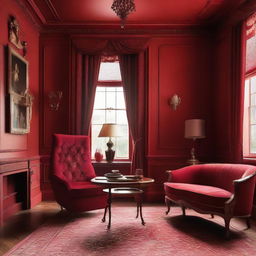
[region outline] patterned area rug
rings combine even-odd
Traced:
[[[255,229],[245,230],[246,224],[237,220],[231,220],[231,236],[229,240],[225,240],[224,233],[223,220],[216,216],[213,220],[207,215],[200,215],[191,210],[187,210],[187,217],[181,217],[181,209],[174,206],[168,216],[165,215],[165,207],[157,205],[143,206],[143,212],[146,225],[141,225],[140,219],[135,219],[136,209],[132,203],[114,204],[112,210],[112,225],[110,230],[107,230],[106,223],[101,222],[103,210],[94,211],[77,215],[71,215],[64,211],[59,213],[55,218],[50,220],[39,228],[17,245],[5,255],[40,256],[83,256],[146,256],[150,255],[157,256],[175,255],[180,256],[199,256],[203,255],[212,256],[219,256],[228,255],[237,256],[256,255],[256,236]]]

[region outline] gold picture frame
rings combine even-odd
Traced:
[[[8,82],[9,104],[9,132],[15,134],[25,134],[30,132],[30,124],[32,105],[32,97],[29,93],[28,70],[29,63],[19,54],[8,45]]]

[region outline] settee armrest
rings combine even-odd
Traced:
[[[170,183],[172,175],[172,170],[166,170],[166,172],[168,176],[167,182],[168,180]]]
[[[248,180],[253,179],[254,176],[256,176],[256,172],[252,174],[241,178],[236,180],[234,180],[234,184],[236,185],[237,184],[241,184],[248,181]]]
[[[252,174],[241,178],[233,181],[234,185],[234,193],[235,197],[240,194],[242,193],[244,194],[245,192],[246,196],[247,196],[251,194],[253,195],[254,193],[255,184],[255,180],[256,172]]]
[[[231,197],[227,204],[233,204],[235,205],[234,212],[235,210],[235,215],[240,216],[250,215],[251,213],[253,201],[255,185],[256,172],[252,174],[233,181],[234,185],[234,192],[233,197]]]

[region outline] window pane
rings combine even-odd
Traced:
[[[121,77],[120,70],[119,62],[102,62],[100,66],[99,76],[98,80],[101,81],[121,81]]]
[[[106,123],[115,123],[116,122],[115,118],[116,120],[115,115],[116,113],[115,112],[117,111],[113,110],[106,110]]]
[[[106,108],[115,108],[116,106],[115,97],[116,95],[114,91],[110,92],[109,90],[107,93],[106,91]]]
[[[116,111],[117,113],[117,124],[127,124],[127,120],[126,111],[124,110],[118,110]]]
[[[96,90],[96,94],[99,92],[105,92],[105,87],[99,86],[97,86]]]
[[[127,157],[129,154],[129,144],[128,137],[119,137],[121,138],[117,138],[116,141],[117,146],[116,147],[117,151],[116,149],[116,158],[127,158]]]
[[[123,136],[121,137],[117,137],[116,140],[116,158],[124,158],[128,156],[129,154],[129,143],[128,126],[126,125],[122,125],[120,128],[120,129],[122,132]]]
[[[256,153],[256,125],[252,125],[250,131],[250,153]]]
[[[253,105],[251,106],[256,105],[256,94],[252,94],[251,97],[251,105]]]
[[[98,91],[97,92],[95,96],[94,108],[97,109],[101,109],[105,108],[105,93],[103,90],[102,92]]]
[[[119,109],[125,109],[126,108],[125,103],[124,96],[123,92],[117,92],[117,106],[115,106]]]
[[[93,111],[92,120],[92,124],[101,124],[105,122],[105,110],[95,110]]]
[[[250,124],[256,124],[256,107],[251,107],[250,118]]]
[[[105,87],[107,92],[116,92],[116,87],[112,86],[108,86],[110,87]]]
[[[251,78],[251,94],[254,93],[256,93],[256,76],[255,76]]]

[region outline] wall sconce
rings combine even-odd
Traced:
[[[180,105],[181,101],[181,97],[180,97],[176,94],[174,94],[168,101],[169,104],[172,109],[175,110],[177,109],[178,105]]]
[[[63,95],[63,92],[61,91],[55,91],[57,92],[52,91],[50,92],[49,92],[48,96],[49,102],[49,106],[51,110],[57,111],[59,108],[60,102]]]

